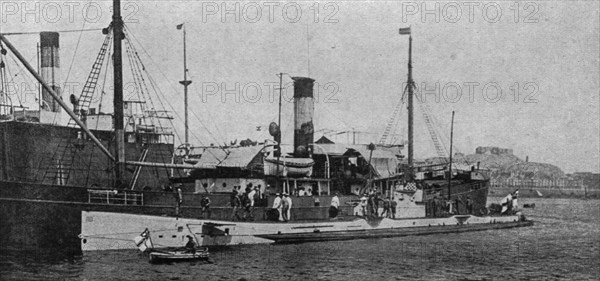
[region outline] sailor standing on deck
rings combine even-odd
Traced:
[[[291,200],[289,202],[288,199],[288,195],[287,193],[283,193],[282,206],[282,217],[283,221],[287,222],[289,218],[288,214],[289,214],[290,205],[289,204]]]
[[[473,203],[469,195],[468,197],[467,195],[466,200],[466,208],[469,215],[472,214],[473,210]]]
[[[276,193],[276,196],[274,200],[272,208],[277,210],[278,212],[278,219],[279,221],[283,221],[282,212],[282,200],[281,195],[280,193]]]
[[[291,215],[292,201],[291,196],[286,196],[285,200],[286,200],[288,204],[287,217],[288,220],[291,220]]]
[[[332,218],[336,218],[338,214],[339,210],[338,209],[340,204],[339,199],[337,192],[336,193],[333,198],[332,197],[331,204],[329,210],[329,217]]]
[[[240,217],[238,211],[241,205],[241,201],[240,201],[237,189],[235,185],[230,196],[230,202],[232,209],[231,218],[229,218],[233,221],[236,217],[239,221]]]
[[[396,217],[397,201],[395,200],[393,196],[392,195],[390,206],[391,214],[391,218],[393,219],[397,218]]]
[[[368,200],[366,192],[360,199],[360,203],[359,204],[361,213],[357,215],[361,216],[366,216],[367,214],[367,210]]]
[[[205,212],[210,220],[211,214],[210,206],[211,202],[210,198],[206,195],[203,195],[201,201],[200,200],[201,210],[201,217],[204,218],[204,217]]]
[[[255,201],[257,193],[257,187],[253,188],[252,188],[250,192],[249,192],[247,196],[248,196],[249,207],[248,209],[249,215],[252,219],[254,217],[254,213]]]
[[[183,203],[183,196],[181,186],[182,188],[182,184],[178,184],[176,191],[177,200],[176,215],[177,216],[179,216],[182,203]]]

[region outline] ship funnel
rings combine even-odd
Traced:
[[[314,131],[313,122],[314,106],[313,93],[314,79],[303,77],[293,77],[294,85],[294,156],[304,158],[309,156],[308,150],[309,148],[309,144],[312,144],[314,140]]]
[[[62,93],[59,84],[60,65],[59,52],[59,32],[40,32],[40,68],[41,76],[48,85],[60,96]],[[60,106],[45,89],[42,90],[41,111],[54,112],[60,112]]]

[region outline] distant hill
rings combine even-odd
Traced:
[[[522,179],[551,180],[565,177],[565,173],[558,167],[550,164],[524,161],[513,154],[512,149],[508,149],[496,147],[478,147],[475,154],[463,155],[458,153],[454,157],[453,162],[458,163],[472,165],[476,166],[478,162],[481,169],[487,169],[492,171],[492,178],[501,179],[513,178],[514,179]],[[447,159],[438,157],[425,159],[426,163],[440,163],[447,162]]]

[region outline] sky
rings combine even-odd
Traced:
[[[277,121],[279,73],[283,73],[284,97],[282,108],[283,143],[292,143],[293,113],[291,76],[303,76],[315,79],[315,139],[326,132],[337,141],[351,142],[353,130],[360,143],[378,142],[401,97],[407,73],[409,36],[399,34],[398,28],[411,27],[413,42],[413,74],[420,100],[429,107],[447,147],[451,115],[455,111],[454,136],[454,151],[472,154],[477,146],[496,146],[514,149],[514,153],[522,159],[553,164],[567,172],[582,171],[600,172],[600,3],[596,1],[458,2],[430,1],[303,1],[291,2],[185,1],[123,1],[122,6],[123,17],[147,69],[161,90],[164,106],[175,111],[174,125],[181,143],[183,135],[183,87],[177,82],[183,79],[182,31],[175,26],[184,22],[187,38],[188,78],[193,81],[189,96],[191,143],[198,145],[221,144],[237,139],[268,139],[268,123]],[[34,34],[7,36],[25,56],[35,62],[38,31],[58,31],[102,28],[107,26],[111,17],[111,2],[88,2],[1,1],[0,33],[29,32]],[[83,85],[103,39],[101,31],[61,32],[61,81]],[[421,110],[415,112],[415,153],[417,158],[436,156]],[[407,109],[403,108],[393,127],[399,139],[405,139]],[[35,108],[35,100],[20,90],[15,92],[28,105]],[[103,101],[103,110],[111,111],[110,89]],[[26,82],[32,80],[21,73],[12,79]],[[126,86],[132,78],[125,77]],[[82,91],[75,86],[74,93]]]

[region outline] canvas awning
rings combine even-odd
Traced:
[[[395,152],[391,150],[379,147],[372,151],[368,149],[367,144],[362,146],[353,146],[349,151],[355,151],[361,155],[368,162],[370,157],[371,161],[371,165],[376,174],[375,176],[381,178],[385,178],[392,177],[397,175],[396,170],[399,164],[398,159]]]
[[[206,148],[199,159],[192,159],[197,162],[194,166],[198,169],[215,169],[219,167],[226,168],[247,168],[255,157],[260,153],[264,146],[250,146],[248,147],[237,147],[224,149],[220,148]]]

